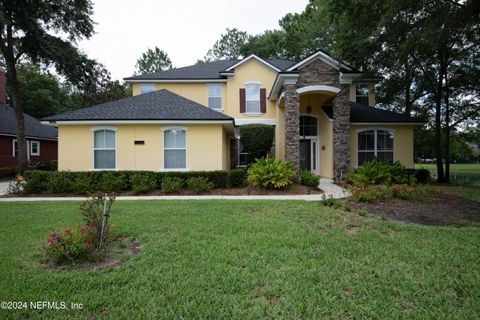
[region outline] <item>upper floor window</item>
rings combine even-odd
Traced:
[[[94,169],[116,169],[116,134],[115,130],[107,129],[98,129],[94,131]]]
[[[208,104],[209,108],[211,108],[215,110],[221,110],[222,108],[222,102],[221,97],[222,89],[222,85],[218,84],[209,84],[208,87]]]
[[[356,87],[356,102],[359,103],[366,105],[370,104],[369,103],[369,85],[367,84],[357,84]]]
[[[246,113],[249,114],[259,114],[261,110],[260,109],[260,84],[258,83],[247,83],[246,86]]]
[[[365,162],[372,160],[376,158],[388,161],[393,163],[394,157],[393,150],[394,132],[391,130],[371,129],[373,130],[358,131],[358,165],[361,166]]]
[[[151,92],[155,91],[155,84],[143,83],[141,83],[140,86],[140,93],[142,94]]]
[[[186,130],[181,128],[171,128],[164,131],[164,169],[186,169]]]

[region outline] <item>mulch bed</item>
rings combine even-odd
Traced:
[[[91,261],[84,261],[73,264],[68,264],[58,265],[50,262],[42,264],[45,269],[60,270],[76,270],[80,269],[82,270],[99,271],[116,266],[120,265],[141,252],[143,248],[138,240],[129,238],[120,237],[114,241],[114,243],[108,248],[107,253]]]
[[[269,190],[251,187],[229,188],[213,189],[205,193],[199,194],[200,195],[235,195],[239,196],[250,195],[298,195],[319,194],[323,193],[321,190],[298,184],[292,184],[284,189],[278,190]],[[0,196],[8,198],[11,197],[82,197],[86,195],[72,194],[53,194],[45,192],[46,193],[32,194],[11,194]],[[156,190],[151,192],[138,195],[145,196],[158,196],[193,195],[197,195],[188,190],[181,190],[175,193],[164,193],[159,190]],[[131,196],[135,195],[130,191],[125,192],[120,192],[117,196]]]
[[[362,203],[349,200],[348,203],[354,210],[365,210],[371,215],[380,216],[384,216],[391,219],[408,223],[414,223],[426,225],[443,226],[470,226],[473,224],[480,224],[480,203],[457,196],[432,191],[426,194],[424,198],[419,200],[413,200],[391,199],[387,201],[378,201],[371,203]]]

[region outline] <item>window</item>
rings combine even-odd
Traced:
[[[141,94],[143,94],[155,91],[155,84],[150,84],[142,83],[141,85],[140,83],[140,88]]]
[[[366,105],[368,105],[369,97],[369,88],[368,84],[357,84],[356,87],[356,102],[359,103]]]
[[[12,156],[14,157],[18,156],[18,143],[16,139],[13,139],[12,146]]]
[[[216,110],[220,110],[222,109],[222,105],[221,96],[222,86],[217,84],[209,84],[208,87],[208,104],[209,108]]]
[[[247,167],[250,163],[250,153],[245,152],[244,149],[243,145],[241,143],[240,139],[238,139],[238,156],[239,154],[238,165],[240,167]]]
[[[388,161],[393,163],[393,147],[394,133],[390,130],[385,130],[376,129],[363,131],[358,132],[358,165],[361,166],[365,162],[372,160],[376,158]]]
[[[250,83],[246,84],[246,113],[249,114],[259,114],[260,112],[260,84],[256,83]]]
[[[164,169],[186,169],[186,130],[179,128],[172,128],[164,131]]]
[[[99,129],[94,131],[94,169],[116,169],[116,131],[109,129]]]
[[[300,136],[317,136],[317,118],[312,116],[300,116]]]
[[[30,144],[30,154],[33,156],[39,156],[40,154],[40,142],[38,141],[31,141]]]

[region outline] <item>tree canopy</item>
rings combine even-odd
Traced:
[[[135,68],[135,74],[144,74],[157,72],[173,68],[172,63],[167,53],[157,47],[153,49],[149,48],[146,52],[142,53],[141,57],[137,60]]]
[[[227,28],[224,34],[221,35],[220,39],[216,41],[213,47],[207,53],[204,60],[208,62],[211,61],[215,61],[225,59],[229,60],[236,59],[240,58],[242,55],[241,51],[242,47],[248,41],[249,37],[247,33],[239,30],[235,28],[231,29]]]

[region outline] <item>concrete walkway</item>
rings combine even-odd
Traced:
[[[8,189],[10,182],[0,182],[0,196],[3,195],[7,194]]]
[[[324,191],[324,194],[298,195],[252,195],[240,196],[218,195],[166,196],[120,196],[115,199],[120,200],[177,200],[255,200],[286,200],[309,201],[320,201],[326,198],[333,198],[340,199],[350,196],[350,193],[339,186],[334,184],[332,180],[321,178],[319,188]],[[23,201],[27,202],[46,201],[84,201],[87,197],[12,197],[10,198],[0,198],[0,202],[10,202]],[[0,195],[5,195],[8,188],[9,182],[2,182],[0,185]]]

